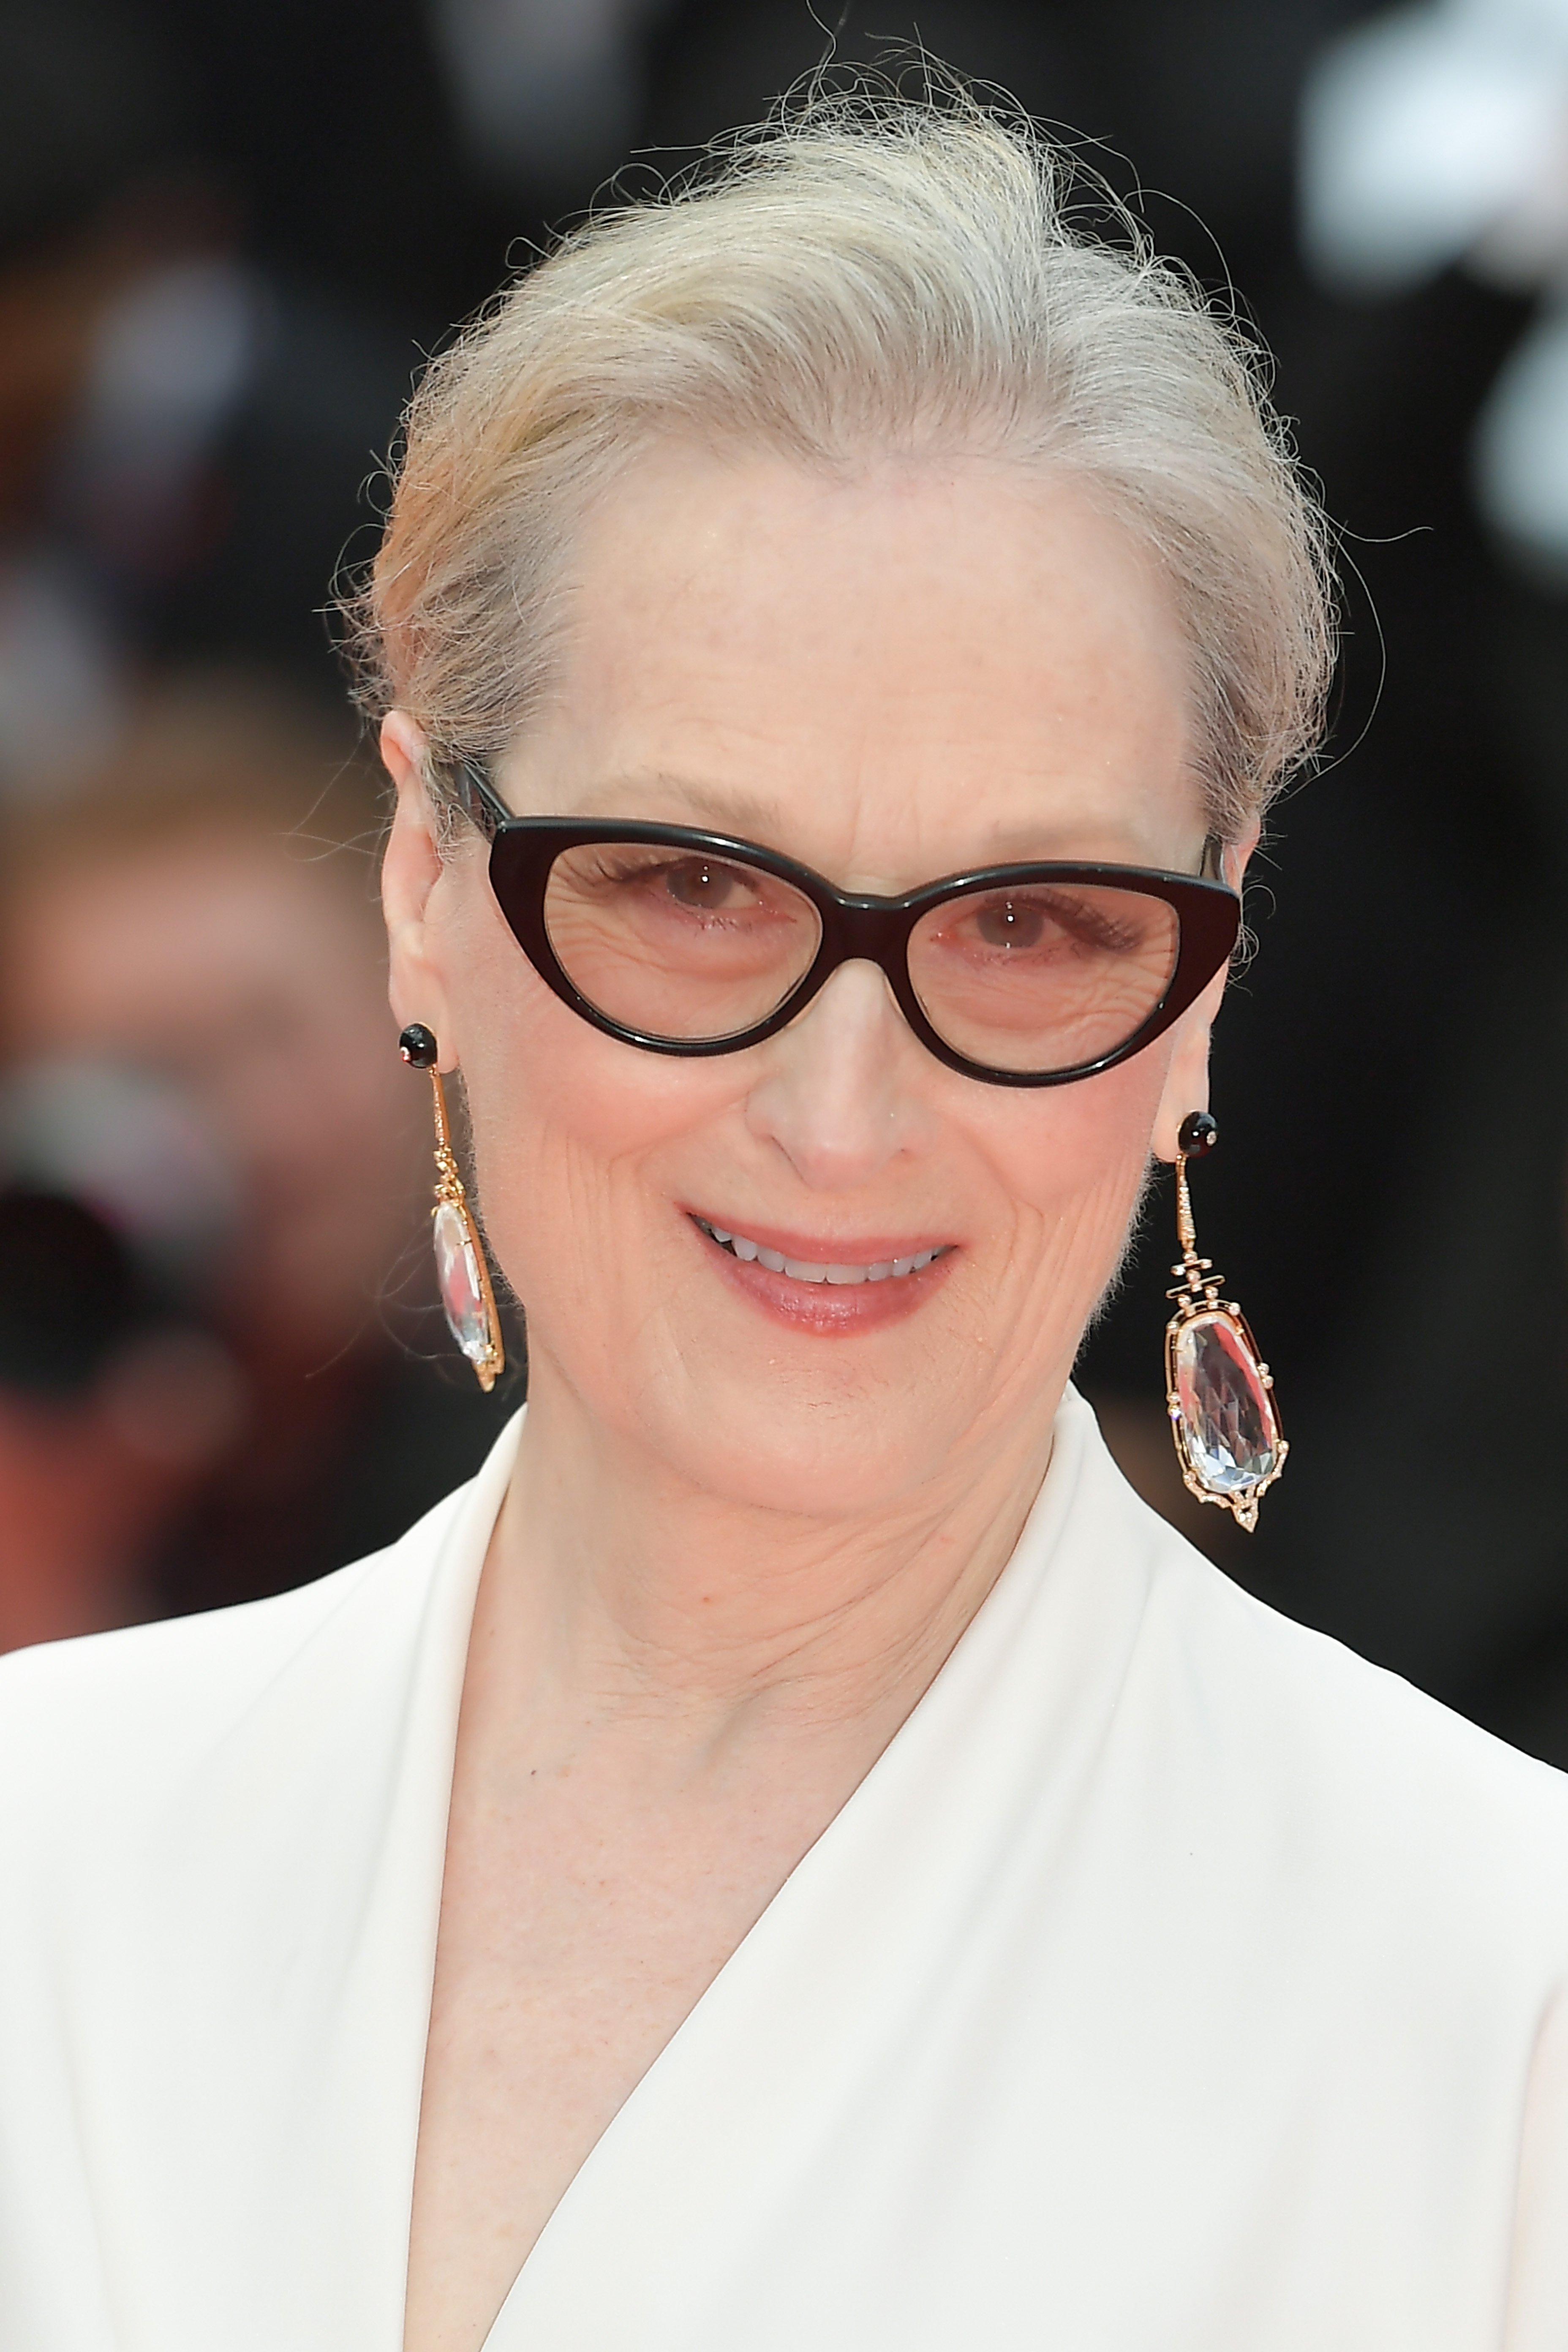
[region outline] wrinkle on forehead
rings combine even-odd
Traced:
[[[505,766],[506,797],[521,811],[661,816],[760,838],[856,887],[887,887],[1013,856],[1092,856],[1186,866],[1202,836],[1201,788],[1194,772],[1187,651],[1169,592],[1141,549],[1070,480],[976,461],[881,467],[843,481],[761,454],[721,461],[678,447],[657,451],[607,498],[578,551],[574,624],[552,703]]]

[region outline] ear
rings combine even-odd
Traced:
[[[382,898],[389,941],[389,1000],[399,1026],[420,1021],[433,1031],[441,1046],[440,1067],[451,1069],[457,1061],[446,993],[433,952],[427,917],[428,904],[443,871],[434,813],[424,780],[425,742],[421,731],[406,713],[394,709],[384,720],[379,741],[384,762],[397,789],[396,809],[384,852],[382,877]]]
[[[1178,1130],[1189,1113],[1209,1108],[1209,1053],[1212,1026],[1219,1009],[1229,975],[1228,967],[1222,970],[1176,1025],[1174,1045],[1152,1139],[1152,1154],[1163,1162],[1173,1163],[1178,1155]],[[1239,891],[1247,866],[1258,844],[1260,827],[1256,821],[1239,843],[1225,849],[1223,863],[1225,878]]]

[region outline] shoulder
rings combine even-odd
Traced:
[[[1389,1670],[1373,1664],[1336,1640],[1292,1620],[1240,1588],[1179,1538],[1164,1553],[1155,1613],[1168,1616],[1173,1638],[1190,1634],[1205,1663],[1202,1687],[1216,1716],[1252,1734],[1269,1729],[1273,1747],[1294,1753],[1321,1782],[1406,1806],[1424,1794],[1424,1811],[1451,1804],[1450,1819],[1461,1825],[1472,1810],[1493,1805],[1568,1833],[1568,1776],[1494,1737]]]
[[[1461,1914],[1488,1934],[1483,1914],[1529,1937],[1534,1925],[1561,1960],[1568,1961],[1568,1776],[1510,1748],[1391,1673],[1263,1603],[1233,1582],[1132,1494],[1097,1441],[1088,1474],[1095,1512],[1119,1546],[1140,1556],[1147,1593],[1127,1678],[1137,1703],[1128,1711],[1170,1773],[1279,1857],[1289,1855],[1301,1890],[1333,1880],[1372,1916],[1400,1907],[1458,1934]]]
[[[200,1776],[254,1726],[306,1731],[315,1691],[352,1708],[353,1685],[374,1677],[390,1654],[405,1649],[468,1487],[448,1496],[395,1544],[307,1586],[260,1601],[26,1649],[0,1658],[0,1853],[72,1835],[89,1824],[105,1831]]]

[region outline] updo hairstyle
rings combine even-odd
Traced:
[[[385,536],[363,595],[350,607],[370,715],[399,706],[424,730],[432,797],[451,803],[456,761],[498,759],[519,737],[551,682],[574,531],[643,449],[673,432],[721,447],[758,446],[843,477],[889,453],[975,454],[1073,478],[1152,555],[1169,583],[1192,653],[1194,709],[1211,823],[1228,840],[1250,826],[1317,740],[1333,647],[1326,528],[1269,401],[1257,350],[1121,215],[1111,242],[1074,218],[1072,163],[1039,134],[961,97],[929,105],[864,96],[816,102],[734,143],[704,172],[655,201],[602,212],[519,280],[430,364],[411,404]]]

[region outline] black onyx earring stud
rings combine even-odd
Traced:
[[[505,1366],[504,1345],[484,1250],[453,1150],[436,1036],[424,1024],[412,1024],[401,1032],[398,1049],[405,1065],[428,1072],[432,1082],[437,1177],[433,1212],[433,1238],[440,1295],[447,1324],[459,1349],[472,1366],[482,1389],[488,1392]]]
[[[1195,1111],[1184,1120],[1177,1135],[1176,1211],[1181,1262],[1172,1268],[1178,1286],[1167,1294],[1176,1306],[1165,1335],[1167,1406],[1184,1485],[1200,1500],[1229,1507],[1241,1528],[1255,1528],[1259,1498],[1279,1475],[1289,1449],[1280,1429],[1272,1378],[1239,1307],[1219,1297],[1223,1279],[1197,1252],[1187,1177],[1187,1161],[1206,1156],[1217,1141],[1217,1125],[1207,1111]]]

